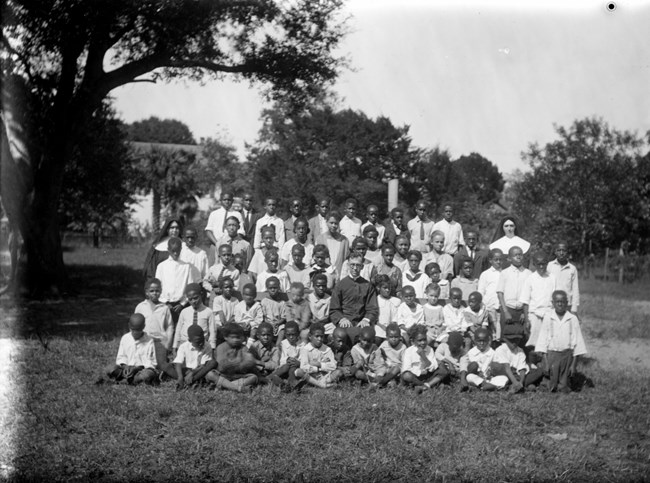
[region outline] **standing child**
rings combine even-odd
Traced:
[[[278,279],[280,292],[286,293],[288,291],[290,283],[287,273],[283,270],[279,270],[279,256],[276,248],[272,248],[267,251],[265,255],[266,268],[267,269],[257,275],[256,282],[256,288],[258,292],[264,292],[266,289],[266,282],[268,278],[273,277]]]
[[[367,249],[365,257],[370,260],[372,264],[376,266],[380,262],[382,258],[382,254],[381,249],[378,248],[378,241],[379,233],[377,229],[373,225],[369,225],[362,229],[362,235],[367,245]]]
[[[352,252],[359,254],[363,261],[363,266],[360,273],[360,276],[371,282],[373,281],[376,273],[376,269],[372,262],[366,258],[367,248],[367,244],[364,238],[358,237],[352,241],[351,248]],[[342,279],[349,275],[350,270],[349,265],[349,260],[346,260],[342,266],[340,274],[340,279]]]
[[[312,315],[309,302],[304,297],[305,289],[303,284],[299,282],[295,282],[291,284],[289,296],[289,300],[285,305],[286,320],[296,322],[299,326],[302,340],[306,343],[308,339],[309,330],[308,329],[311,323]]]
[[[325,197],[320,199],[315,206],[317,215],[310,219],[309,220],[309,237],[312,244],[317,245],[316,241],[320,235],[328,231],[327,219],[326,217],[331,209],[331,200]]]
[[[262,239],[264,229],[268,228],[272,228],[274,233],[273,246],[279,249],[285,243],[284,222],[280,217],[276,216],[277,200],[274,198],[270,197],[266,199],[264,204],[265,214],[257,220],[256,224],[254,241],[253,246],[254,250],[262,248],[267,245]]]
[[[448,376],[445,368],[439,367],[432,348],[427,343],[427,328],[423,325],[419,325],[412,326],[409,336],[414,343],[405,350],[402,362],[401,373],[401,379],[407,386],[413,386],[418,394],[437,386]]]
[[[448,254],[444,252],[445,235],[440,231],[433,231],[431,238],[431,249],[424,259],[425,265],[431,262],[435,262],[440,266],[441,272],[441,278],[451,281],[453,277],[453,258]]]
[[[390,220],[386,222],[385,227],[384,241],[382,242],[385,244],[387,243],[393,245],[396,249],[396,238],[402,234],[408,238],[409,234],[408,228],[404,222],[404,210],[399,207],[394,207],[390,213]]]
[[[220,288],[221,294],[214,298],[212,308],[216,324],[221,327],[228,323],[234,322],[235,318],[235,308],[239,301],[233,294],[234,287],[234,283],[231,277],[227,276],[221,279]]]
[[[395,248],[390,244],[386,244],[381,248],[382,256],[381,262],[375,264],[376,268],[376,276],[385,275],[388,277],[391,285],[391,296],[401,296],[402,282],[402,271],[394,264]]]
[[[469,386],[466,379],[468,360],[464,346],[464,337],[458,332],[451,332],[446,342],[441,343],[435,351],[435,356],[438,362],[438,364],[445,367],[450,383],[460,381],[460,387],[461,391],[467,390]]]
[[[376,337],[382,340],[386,338],[386,330],[389,325],[397,321],[397,311],[401,303],[400,299],[391,295],[392,283],[387,275],[380,275],[375,279],[375,283],[378,294],[377,300],[379,309],[378,321],[375,326]],[[390,245],[385,245],[384,248],[390,247]]]
[[[544,252],[536,252],[533,257],[533,263],[536,269],[525,281],[519,300],[523,305],[525,321],[525,330],[529,336],[526,345],[535,348],[542,320],[545,314],[552,309],[552,295],[555,290],[557,285],[555,277],[547,272],[548,258]]]
[[[469,258],[462,260],[461,269],[459,276],[451,280],[451,288],[458,287],[465,294],[470,294],[477,291],[478,285],[478,280],[473,276],[474,262]]]
[[[387,385],[394,385],[398,382],[401,371],[403,356],[407,346],[402,341],[401,332],[399,326],[395,323],[390,323],[386,329],[386,340],[382,342],[379,348],[379,352],[383,360],[383,365],[385,373],[378,381],[379,386],[383,387]]]
[[[184,237],[185,245],[182,247],[180,255],[180,260],[189,263],[195,267],[201,279],[205,278],[208,270],[208,257],[206,252],[202,249],[196,246],[198,234],[197,230],[193,227],[187,227],[184,231]]]
[[[319,244],[314,247],[313,258],[314,263],[310,268],[310,277],[312,281],[312,286],[314,283],[314,277],[319,274],[326,276],[327,282],[327,290],[330,292],[339,279],[339,273],[334,265],[327,264],[327,260],[329,259],[329,252],[328,247],[322,244]]]
[[[263,310],[260,302],[256,301],[257,293],[254,284],[248,284],[242,288],[242,300],[235,307],[234,315],[235,323],[239,325],[249,339],[250,344],[254,341],[258,325],[264,320]]]
[[[440,340],[445,335],[444,326],[443,306],[439,304],[440,288],[438,284],[432,283],[426,287],[426,295],[427,301],[423,306],[424,325],[427,327],[427,340],[428,344],[435,348]]]
[[[156,363],[156,357],[154,343],[153,339],[145,333],[145,317],[141,314],[132,314],[128,321],[129,332],[121,338],[115,365],[110,367],[106,371],[107,378],[117,381],[124,381],[129,384],[135,384],[142,383],[151,384],[156,380],[157,374],[155,369]]]
[[[440,292],[439,299],[443,301],[449,299],[450,284],[447,279],[441,279],[441,270],[439,265],[434,262],[430,262],[425,265],[425,272],[430,279],[431,279],[431,283],[437,284],[440,288]]]
[[[457,221],[453,220],[453,207],[447,203],[443,208],[443,219],[434,224],[433,229],[441,231],[444,235],[445,245],[444,243],[443,252],[453,257],[465,244],[463,236],[462,226]]]
[[[284,325],[287,319],[284,296],[280,289],[280,283],[277,277],[272,276],[266,280],[266,290],[268,297],[262,299],[260,303],[265,322],[270,324],[272,328],[272,335],[279,344],[283,337],[284,329]],[[255,334],[251,333],[251,339],[255,339]]]
[[[569,262],[569,252],[567,243],[561,242],[556,245],[555,253],[556,259],[552,261],[548,264],[547,270],[556,278],[558,290],[562,290],[567,294],[570,311],[577,315],[580,300],[578,278],[578,273],[576,267]]]
[[[352,347],[351,353],[353,360],[354,366],[353,370],[355,379],[371,384],[371,387],[377,387],[377,381],[385,375],[385,371],[377,345],[375,343],[375,332],[373,328],[369,326],[362,329],[359,336],[359,342]]]
[[[168,241],[168,246],[169,258],[157,265],[155,278],[161,281],[162,289],[160,301],[166,303],[170,309],[174,323],[177,322],[181,311],[186,305],[187,300],[184,295],[186,286],[191,283],[199,281],[198,273],[193,266],[186,262],[180,261],[180,254],[182,247],[182,243],[180,239],[172,236]]]
[[[464,308],[462,305],[462,291],[457,288],[450,289],[450,301],[443,309],[443,314],[446,334],[448,335],[454,332],[458,332],[464,335],[468,327],[464,313]]]
[[[425,298],[425,288],[432,282],[429,278],[420,268],[422,258],[422,254],[416,250],[410,250],[407,256],[409,266],[407,270],[402,272],[402,297],[404,294],[404,288],[408,285],[414,289],[416,298]]]
[[[247,270],[249,262],[252,260],[253,252],[252,246],[244,237],[240,232],[240,223],[237,217],[231,216],[227,218],[225,227],[226,233],[217,240],[217,247],[226,244],[231,247],[233,258],[237,255],[241,255],[243,258],[243,264],[241,271]]]
[[[259,374],[263,377],[268,376],[276,370],[280,364],[280,352],[278,347],[274,342],[274,328],[269,322],[263,322],[258,326],[257,339],[248,350],[255,359],[257,363],[257,367]]]
[[[165,373],[177,381],[176,386],[178,390],[182,389],[187,385],[199,385],[203,380],[217,384],[219,377],[215,369],[217,365],[212,356],[213,348],[210,344],[206,343],[203,330],[197,325],[189,326],[188,333],[188,339],[180,345],[172,364],[165,366]]]
[[[488,253],[478,247],[479,233],[475,230],[467,230],[465,236],[466,245],[460,248],[454,256],[454,274],[458,275],[460,272],[462,261],[469,257],[474,263],[473,276],[472,278],[478,279],[484,270],[488,268]]]
[[[511,265],[501,271],[497,287],[497,295],[499,300],[501,315],[500,321],[502,337],[506,325],[516,324],[523,327],[525,319],[525,315],[523,311],[523,303],[520,302],[520,296],[525,280],[530,276],[531,272],[527,269],[523,267],[523,250],[517,246],[512,246],[508,252],[508,259]]]
[[[305,249],[301,244],[295,244],[291,250],[292,263],[285,266],[284,269],[287,275],[290,284],[296,283],[300,283],[307,289],[311,289],[310,268],[304,263]]]
[[[254,282],[255,283],[259,274],[265,271],[267,267],[265,257],[268,252],[274,249],[275,232],[274,232],[273,228],[263,228],[262,233],[263,247],[255,250],[251,261],[248,267],[248,271]]]
[[[504,388],[508,381],[507,376],[499,375],[493,376],[491,372],[491,365],[493,361],[495,352],[491,347],[492,338],[488,329],[482,328],[478,328],[474,334],[474,340],[475,346],[470,349],[467,355],[468,361],[466,380],[471,387],[476,387],[484,391],[492,391]]]
[[[254,280],[252,276],[246,271],[245,266],[245,257],[241,254],[235,254],[233,257],[233,265],[240,273],[239,279],[238,283],[234,284],[234,291],[241,292],[241,289],[246,285],[250,283],[254,284]]]
[[[217,364],[217,370],[220,376],[217,382],[217,388],[225,389],[243,393],[249,393],[253,386],[257,385],[258,380],[256,367],[257,363],[254,357],[249,352],[244,343],[246,339],[243,328],[238,324],[232,323],[224,325],[223,332],[225,341],[217,346],[215,353],[215,357]]]
[[[352,243],[354,239],[361,236],[361,221],[356,217],[357,207],[357,202],[352,198],[350,198],[345,201],[345,206],[344,215],[340,221],[340,233],[347,238],[350,243]]]
[[[240,274],[238,269],[232,264],[233,258],[232,247],[228,244],[223,244],[218,247],[218,260],[209,269],[206,277],[203,282],[203,287],[209,294],[218,295],[220,281],[223,277],[228,276],[232,279],[234,283],[237,283]]]
[[[300,366],[299,356],[301,351],[305,344],[300,339],[300,331],[298,325],[294,322],[290,321],[285,324],[285,337],[281,342],[279,350],[280,354],[279,367],[269,376],[269,380],[274,384],[283,387],[285,378],[291,388],[295,387],[298,381],[295,376],[295,372]]]
[[[334,330],[335,326],[329,322],[329,317],[330,295],[326,292],[327,288],[327,279],[326,275],[321,273],[314,276],[312,281],[314,291],[308,295],[308,299],[311,315],[312,313],[312,323],[320,323],[324,325],[326,329],[326,335],[330,335]]]
[[[496,376],[501,375],[506,376],[511,386],[510,393],[522,393],[527,387],[531,388],[543,378],[543,369],[530,370],[526,361],[526,356],[520,345],[524,335],[523,327],[519,324],[508,324],[503,326],[502,331],[502,340],[505,342],[496,349],[491,367],[491,373]]]
[[[308,221],[304,218],[300,217],[295,220],[293,227],[294,237],[287,240],[280,250],[280,258],[283,267],[289,266],[295,263],[293,255],[295,247],[300,246],[303,248],[303,258],[308,264],[312,259],[314,246],[308,238],[309,230]]]
[[[167,362],[167,354],[171,351],[174,334],[174,328],[172,316],[168,306],[159,300],[162,289],[161,282],[157,279],[153,278],[148,280],[144,285],[146,299],[136,306],[134,313],[138,314],[142,314],[145,319],[145,332],[153,339],[156,352],[157,367],[160,368]]]
[[[175,353],[181,344],[188,340],[188,329],[193,325],[199,325],[204,332],[204,336],[208,341],[212,348],[216,347],[216,328],[213,311],[203,304],[201,294],[201,288],[199,284],[191,284],[187,286],[185,293],[190,305],[181,312],[175,333],[173,345]]]
[[[300,368],[296,370],[296,378],[304,379],[311,385],[322,388],[328,388],[333,386],[337,381],[340,376],[332,350],[324,343],[325,334],[323,325],[317,323],[311,325],[309,331],[309,341],[300,353]]]
[[[393,262],[397,268],[399,268],[403,273],[408,270],[409,266],[408,255],[411,250],[411,241],[408,236],[404,235],[399,235],[395,240],[395,257],[393,258]]]
[[[468,306],[464,309],[463,313],[465,317],[468,332],[472,335],[471,339],[473,342],[476,331],[480,328],[491,328],[492,323],[489,318],[489,314],[486,307],[482,302],[482,295],[476,291],[470,294],[468,298]],[[467,348],[471,347],[471,343]]]
[[[411,248],[425,254],[430,250],[429,245],[434,224],[429,218],[427,213],[428,209],[427,203],[423,201],[420,201],[416,204],[415,209],[416,217],[410,220],[408,224],[409,237],[411,241]]]
[[[374,228],[377,234],[376,240],[377,240],[376,246],[371,249],[380,249],[382,246],[385,233],[386,227],[379,222],[379,209],[376,205],[372,204],[366,208],[366,217],[367,221],[361,226],[363,236],[367,238],[366,233],[370,233],[365,230],[368,226]]]
[[[501,272],[501,268],[503,253],[499,248],[490,250],[488,259],[491,266],[480,275],[478,286],[478,292],[482,295],[484,303],[488,311],[489,317],[493,324],[493,336],[494,340],[500,340],[501,336],[500,314],[499,307],[499,299],[497,293],[497,288]]]
[[[408,344],[408,332],[413,325],[424,324],[424,316],[423,309],[416,297],[415,289],[409,285],[404,285],[402,292],[403,303],[397,308],[396,319],[399,326],[402,331],[402,335]]]
[[[546,313],[543,319],[537,343],[535,347],[536,351],[543,354],[543,366],[545,374],[550,380],[549,387],[551,391],[570,392],[569,377],[576,373],[576,365],[579,358],[587,353],[586,347],[577,316],[567,310],[568,300],[566,292],[557,289],[552,295],[553,305],[553,310]]]
[[[341,273],[343,262],[348,259],[350,251],[349,248],[349,240],[339,232],[339,224],[341,220],[341,216],[337,211],[332,211],[326,217],[327,221],[328,231],[320,235],[316,240],[316,244],[320,244],[325,245],[328,249],[330,262],[336,269],[337,274]],[[314,252],[314,259],[316,255]]]

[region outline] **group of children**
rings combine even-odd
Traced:
[[[157,266],[156,277],[145,282],[146,300],[138,305],[129,320],[130,332],[122,337],[116,363],[106,371],[111,380],[152,383],[171,377],[179,388],[208,382],[218,388],[247,392],[257,384],[274,384],[288,391],[308,384],[326,389],[349,379],[373,388],[404,384],[420,392],[457,383],[460,389],[525,391],[545,387],[552,391],[570,392],[569,377],[576,373],[577,360],[587,352],[576,313],[579,299],[575,267],[568,260],[568,247],[562,242],[555,249],[556,259],[551,262],[543,251],[531,254],[531,271],[524,267],[523,249],[514,245],[505,255],[500,249],[480,250],[477,230],[462,230],[449,205],[444,208],[442,221],[434,224],[426,218],[427,204],[420,202],[415,206],[416,217],[404,226],[404,211],[395,208],[385,226],[377,222],[377,206],[368,206],[368,220],[364,225],[354,216],[357,208],[355,200],[346,201],[344,218],[329,209],[329,200],[317,203],[318,214],[310,220],[291,214],[293,237],[278,247],[278,225],[267,211],[267,223],[254,229],[254,248],[239,231],[240,218],[223,214],[225,233],[217,242],[217,260],[200,277],[198,268],[180,258],[182,250],[195,250],[196,229],[185,229],[185,241],[172,236],[168,240],[169,258]],[[330,295],[334,286],[348,277],[372,282],[371,300],[378,308],[377,320],[360,322],[353,341],[345,324],[330,321]],[[275,210],[276,200],[266,200],[266,206]],[[309,235],[318,230],[316,240]]]

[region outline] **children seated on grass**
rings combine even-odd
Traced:
[[[553,392],[570,392],[569,378],[576,374],[576,365],[579,358],[587,353],[586,348],[579,321],[576,315],[568,311],[568,298],[566,292],[557,289],[552,295],[553,309],[547,312],[544,316],[535,348],[536,351],[543,354],[543,370],[548,382],[548,388]]]
[[[106,370],[107,377],[116,382],[123,382],[129,384],[137,384],[142,383],[153,384],[157,378],[154,340],[145,333],[145,317],[141,314],[132,314],[128,321],[129,332],[121,337],[115,364]],[[98,383],[104,382],[101,378]]]
[[[438,284],[432,283],[426,287],[426,302],[423,306],[424,325],[427,327],[427,340],[428,344],[435,348],[442,339],[446,338],[443,310],[443,305],[439,304],[440,288]]]
[[[341,215],[335,211],[331,211],[326,215],[328,231],[319,235],[316,240],[316,244],[326,246],[329,253],[329,263],[335,267],[337,275],[341,273],[343,263],[348,257],[350,252],[348,239],[339,232],[339,224],[341,220]],[[316,252],[313,257],[316,258]]]
[[[291,255],[292,263],[285,266],[284,269],[287,275],[290,284],[296,283],[301,283],[307,290],[311,290],[310,268],[304,263],[305,253],[305,248],[299,244],[295,244],[291,250]]]
[[[331,296],[326,292],[327,288],[327,276],[321,273],[314,276],[312,280],[313,288],[313,292],[309,294],[307,298],[312,316],[312,323],[320,323],[325,326],[327,335],[331,335],[334,329],[334,325],[329,322],[329,309]]]
[[[370,260],[372,264],[376,266],[380,262],[382,257],[382,253],[380,248],[378,248],[378,241],[379,233],[377,229],[373,225],[369,225],[363,228],[362,235],[367,245],[367,251],[365,257]]]
[[[543,370],[539,368],[531,371],[526,361],[526,356],[523,350],[520,346],[521,342],[524,337],[524,330],[522,324],[505,324],[502,329],[502,339],[504,343],[495,349],[495,353],[491,367],[491,375],[496,376],[503,375],[507,377],[511,393],[520,393],[527,389],[534,390],[543,377]]]
[[[561,242],[556,245],[555,252],[556,259],[548,263],[547,271],[554,276],[555,276],[558,290],[562,290],[567,294],[568,300],[569,308],[575,315],[577,313],[580,301],[578,274],[576,267],[569,262],[569,251],[567,242]]]
[[[379,352],[383,360],[384,374],[378,381],[379,386],[382,387],[389,385],[395,386],[399,381],[404,353],[406,349],[406,345],[402,342],[401,331],[399,327],[396,323],[390,323],[386,328],[386,340],[381,343],[379,347]]]
[[[341,374],[337,369],[336,361],[332,350],[324,342],[325,337],[324,328],[322,324],[315,323],[310,326],[309,333],[309,341],[300,352],[300,366],[295,373],[297,378],[306,380],[308,384],[322,388],[328,388],[333,386],[337,381]]]
[[[184,231],[184,237],[185,245],[182,247],[180,255],[180,260],[191,264],[196,268],[201,279],[206,277],[209,265],[207,253],[202,249],[196,246],[196,242],[198,237],[198,231],[193,227],[186,227]]]
[[[400,299],[391,295],[392,283],[387,275],[378,275],[375,280],[375,284],[378,294],[377,300],[379,309],[379,313],[377,322],[375,326],[376,337],[382,340],[386,338],[386,330],[389,324],[397,322],[397,310],[401,303]],[[385,244],[385,248],[390,246]]]
[[[470,259],[464,259],[462,262],[459,276],[451,280],[451,288],[457,288],[461,289],[462,293],[468,295],[476,291],[478,287],[478,280],[473,277],[474,262]]]
[[[329,256],[329,252],[328,247],[322,244],[319,244],[314,247],[313,258],[314,263],[310,268],[309,275],[313,285],[313,279],[318,274],[322,274],[326,276],[327,280],[327,290],[330,292],[339,279],[338,272],[335,266],[327,263]]]
[[[308,340],[309,326],[312,319],[312,315],[309,302],[304,298],[305,288],[303,284],[299,282],[295,282],[291,284],[289,295],[289,299],[285,304],[285,313],[287,322],[292,321],[297,323],[301,332],[301,339],[306,342]],[[280,341],[281,337],[277,337]]]
[[[168,241],[168,246],[169,258],[158,264],[155,274],[155,278],[161,281],[162,289],[160,301],[166,303],[170,309],[175,324],[177,321],[181,310],[185,307],[186,301],[184,294],[186,286],[191,283],[200,282],[198,271],[190,264],[179,259],[182,247],[182,243],[180,239],[176,237],[171,237]]]
[[[290,284],[287,273],[283,270],[279,270],[279,257],[277,249],[273,248],[267,251],[265,255],[266,270],[263,271],[257,275],[256,282],[256,288],[258,292],[264,292],[266,289],[266,282],[268,278],[273,277],[278,279],[280,292],[286,293],[288,291]]]
[[[230,276],[226,276],[221,278],[219,286],[220,291],[220,295],[215,296],[213,300],[212,308],[216,324],[222,327],[228,323],[234,322],[235,318],[235,306],[239,303],[239,299],[234,294],[234,282]]]
[[[227,244],[223,244],[218,247],[218,259],[208,270],[207,276],[203,282],[203,287],[209,294],[218,295],[219,282],[223,277],[228,276],[232,279],[234,283],[237,283],[240,275],[239,270],[233,265],[233,256],[232,247]]]
[[[416,298],[425,298],[425,288],[432,282],[429,278],[420,268],[422,260],[422,254],[416,250],[409,251],[407,256],[408,262],[408,269],[402,273],[402,287],[409,285],[414,289]]]
[[[277,277],[272,276],[265,280],[266,285],[265,289],[267,293],[268,297],[264,298],[260,301],[264,321],[272,326],[273,332],[273,336],[277,338],[279,342],[283,339],[284,325],[287,319],[285,305],[285,299],[283,294],[280,289],[280,283]],[[255,337],[256,332],[252,329],[250,339],[248,346],[250,346]]]
[[[287,265],[295,264],[295,260],[293,256],[293,250],[296,246],[300,246],[304,249],[303,256],[303,262],[307,264],[312,260],[314,245],[309,239],[309,225],[307,219],[303,217],[300,217],[295,220],[293,227],[294,237],[287,240],[280,250],[280,256],[282,267],[286,269]]]
[[[439,299],[444,302],[444,301],[449,299],[450,283],[447,279],[441,279],[441,273],[440,266],[434,262],[430,262],[425,265],[424,271],[430,279],[432,283],[436,284],[440,287],[441,293],[440,291]]]
[[[234,315],[235,323],[239,325],[249,339],[251,343],[254,339],[257,328],[264,319],[263,310],[260,302],[256,301],[257,293],[254,284],[248,284],[242,288],[242,299],[235,307]]]
[[[257,336],[257,340],[251,344],[249,351],[256,361],[259,374],[263,377],[268,376],[276,370],[280,364],[280,352],[279,348],[274,342],[274,328],[269,322],[263,322],[258,326]]]
[[[299,356],[302,349],[305,345],[300,338],[300,330],[297,323],[290,321],[285,324],[285,329],[284,338],[281,342],[279,350],[280,353],[279,366],[268,378],[272,383],[286,389],[284,385],[286,380],[290,388],[294,388],[297,384],[299,380],[295,377],[295,372],[300,366]]]
[[[408,260],[407,258],[410,251],[410,240],[408,236],[404,235],[398,235],[395,240],[395,248],[396,252],[394,256],[393,263],[403,274],[408,270],[409,266]]]
[[[528,338],[526,345],[534,348],[536,344],[542,320],[546,312],[552,310],[552,295],[555,290],[557,285],[555,277],[547,272],[548,258],[544,252],[538,252],[533,255],[532,261],[536,269],[524,282],[522,290],[520,294],[519,302],[523,304],[523,309],[525,320],[525,327]]]
[[[389,244],[385,244],[381,250],[382,257],[380,261],[375,264],[376,270],[376,276],[383,275],[387,276],[390,282],[390,292],[391,296],[401,296],[402,282],[402,271],[393,263],[395,254],[395,250],[393,246]]]
[[[225,324],[222,330],[224,338],[224,342],[218,345],[215,351],[215,358],[217,365],[217,371],[220,376],[216,382],[216,388],[230,390],[237,392],[246,393],[251,391],[252,387],[258,383],[257,370],[257,362],[245,345],[246,338],[243,327],[236,323]]]
[[[492,338],[489,330],[485,328],[479,328],[474,333],[474,346],[467,353],[468,362],[466,379],[470,387],[478,388],[483,391],[491,391],[503,389],[508,382],[508,377],[504,375],[493,375],[491,367],[494,357],[495,352],[491,346]]]
[[[401,381],[408,386],[412,386],[418,394],[437,386],[447,377],[447,373],[445,369],[439,366],[435,357],[433,349],[427,343],[427,328],[420,324],[412,326],[409,335],[412,345],[405,350],[403,357],[401,371]]]
[[[446,341],[441,343],[435,351],[435,356],[440,366],[445,368],[447,375],[443,382],[454,383],[460,380],[460,387],[462,392],[468,389],[468,384],[466,378],[468,361],[465,349],[464,351],[465,341],[463,335],[459,332],[451,332]]]
[[[214,383],[218,382],[219,377],[216,371],[217,364],[213,358],[213,348],[210,344],[205,342],[204,333],[200,326],[194,325],[189,327],[188,332],[188,339],[180,345],[172,364],[166,365],[164,372],[173,379],[176,379],[176,386],[177,390],[183,389],[187,386],[193,386],[195,387],[205,381]]]
[[[424,324],[424,315],[422,305],[418,302],[414,288],[409,285],[405,285],[402,290],[402,297],[403,301],[397,309],[396,316],[396,320],[402,332],[402,336],[407,343],[409,342],[409,338],[408,333],[411,327],[417,324]]]
[[[213,311],[203,304],[202,299],[201,286],[195,283],[187,286],[185,292],[186,297],[190,305],[181,312],[176,329],[174,339],[173,346],[175,353],[183,342],[188,341],[188,330],[191,325],[198,325],[203,330],[205,338],[212,348],[216,347],[217,334]]]
[[[145,319],[145,331],[154,341],[157,363],[156,367],[160,368],[163,364],[167,362],[167,354],[171,351],[174,334],[174,326],[172,317],[168,306],[159,300],[162,289],[160,280],[153,278],[147,281],[144,286],[145,294],[145,300],[139,303],[133,312],[137,314],[142,314]]]
[[[497,293],[497,288],[501,271],[501,267],[503,256],[501,249],[492,249],[489,253],[488,259],[491,266],[480,275],[477,290],[483,296],[483,302],[487,308],[490,319],[493,324],[493,334],[494,340],[500,340],[501,332],[501,328],[500,321],[501,317],[499,301]]]
[[[445,279],[451,281],[453,277],[453,258],[448,254],[444,252],[445,235],[440,231],[434,231],[431,236],[431,249],[424,258],[424,263],[425,265],[431,262],[435,262],[439,265],[441,272],[441,279]]]
[[[354,366],[353,370],[355,379],[376,386],[379,379],[381,379],[385,373],[378,348],[375,342],[375,332],[373,328],[368,326],[361,329],[359,336],[359,342],[352,347],[351,354]]]
[[[329,346],[333,353],[335,358],[337,371],[339,372],[339,380],[345,380],[353,377],[355,367],[351,352],[350,343],[346,330],[342,328],[336,328],[333,332]]]

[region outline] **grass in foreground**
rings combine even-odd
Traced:
[[[10,373],[25,391],[15,408],[11,426],[17,436],[14,480],[45,479],[49,481],[182,480],[313,481],[366,481],[585,480],[637,481],[647,477],[650,449],[648,401],[650,397],[650,379],[619,370],[586,369],[594,380],[597,387],[568,395],[541,393],[518,395],[434,391],[419,397],[401,387],[372,393],[354,386],[328,391],[308,390],[300,394],[282,394],[270,387],[259,388],[250,396],[204,389],[176,393],[172,381],[155,388],[91,384],[111,360],[119,342],[76,338],[71,340],[53,339],[46,352],[36,341],[23,341],[11,359],[23,370]]]

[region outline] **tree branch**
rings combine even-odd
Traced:
[[[245,63],[237,65],[232,65],[220,64],[200,59],[184,59],[180,60],[172,60],[162,67],[181,68],[201,68],[215,72],[240,73],[261,72],[260,65],[254,65],[251,63]]]

